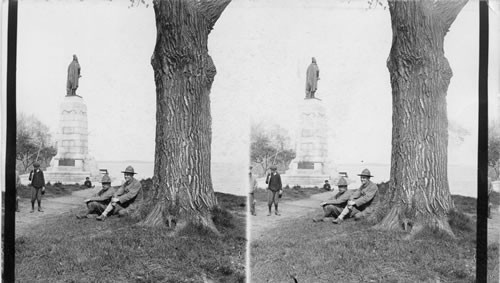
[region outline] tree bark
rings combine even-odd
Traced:
[[[468,0],[446,1],[407,1],[391,0],[389,4],[393,34],[392,46],[387,64],[390,74],[393,98],[391,171],[390,186],[383,207],[390,207],[386,215],[376,227],[391,230],[412,227],[410,237],[426,227],[436,228],[454,236],[447,220],[447,214],[454,206],[449,190],[447,168],[448,125],[446,103],[446,95],[452,72],[444,53],[443,45],[445,36],[454,20]]]
[[[190,223],[204,226],[217,233],[209,212],[217,203],[212,186],[210,166],[211,156],[211,136],[210,91],[216,72],[214,64],[208,53],[207,43],[210,30],[231,0],[155,0],[154,5],[157,30],[157,41],[151,61],[154,72],[157,100],[155,161],[153,182],[152,209],[141,224],[150,226],[169,225],[178,229]]]

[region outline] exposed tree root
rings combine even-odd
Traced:
[[[380,223],[376,224],[373,228],[378,230],[399,231],[403,230],[410,233],[404,237],[405,240],[412,240],[420,233],[426,229],[442,232],[454,239],[456,238],[449,224],[446,216],[438,216],[436,215],[430,218],[418,217],[405,217],[402,212],[402,208],[394,207],[385,216]]]

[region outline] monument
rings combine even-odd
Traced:
[[[283,185],[293,186],[310,187],[316,186],[321,187],[326,179],[330,180],[333,173],[334,178],[338,175],[334,168],[333,163],[329,160],[328,153],[328,127],[326,111],[322,101],[314,96],[317,89],[317,81],[319,78],[319,69],[313,56],[311,65],[307,68],[306,89],[306,97],[301,103],[299,109],[299,121],[296,130],[296,158],[291,161],[289,168],[282,176],[282,181]]]
[[[88,148],[88,134],[87,107],[84,100],[81,96],[76,95],[76,90],[78,87],[78,80],[80,76],[80,67],[78,63],[76,55],[73,55],[73,60],[68,68],[67,93],[59,107],[60,120],[59,121],[59,129],[57,141],[57,154],[51,160],[50,165],[45,172],[45,178],[47,182],[76,183],[83,183],[85,177],[89,177],[94,181],[100,181],[100,174],[96,163],[93,157],[89,155]]]

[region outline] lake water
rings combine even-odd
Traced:
[[[212,173],[212,179],[213,187],[215,191],[239,195],[245,195],[246,193],[248,165],[244,163],[240,164],[235,163],[213,162],[211,167]],[[113,185],[119,185],[123,180],[123,173],[121,173],[127,166],[131,165],[137,173],[135,178],[140,179],[152,178],[154,170],[154,162],[132,161],[97,161],[99,169],[107,169],[113,180]]]
[[[240,164],[234,163],[212,162],[212,182],[215,191],[240,195],[245,195],[247,183],[247,175],[248,171],[247,164],[243,163]],[[448,165],[448,178],[451,193],[466,196],[477,197],[477,170],[475,166],[452,165]],[[104,161],[98,162],[99,168],[106,168],[114,179],[114,184],[120,184],[123,180],[123,174],[121,173],[128,165],[132,165],[138,174],[136,176],[139,180],[145,178],[149,178],[153,176],[153,170],[154,166],[153,162],[142,162],[132,161],[128,162]],[[363,165],[351,164],[338,164],[336,167],[338,172],[347,172],[350,178],[355,182],[349,186],[354,189],[360,185],[359,179],[356,175],[364,168],[368,168],[374,176],[372,180],[377,183],[389,180],[390,174],[390,165],[386,164],[367,164]]]

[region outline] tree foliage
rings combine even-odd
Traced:
[[[52,157],[56,155],[57,151],[53,144],[49,128],[34,116],[28,116],[22,113],[17,118],[17,122],[16,129],[17,133],[16,140],[16,169],[21,173],[26,173],[33,164],[34,162],[38,161],[42,167],[46,167],[49,163]]]
[[[290,145],[290,138],[286,130],[277,125],[273,125],[267,128],[262,124],[253,124],[251,127],[251,140],[250,157],[253,164],[259,165],[258,171],[261,175],[267,170],[270,165],[275,165],[282,171],[286,170],[292,159],[295,158],[295,152]]]
[[[496,181],[500,176],[500,123],[497,122],[492,124],[489,128],[488,135],[488,166],[493,170],[489,170],[495,175],[490,177]]]

